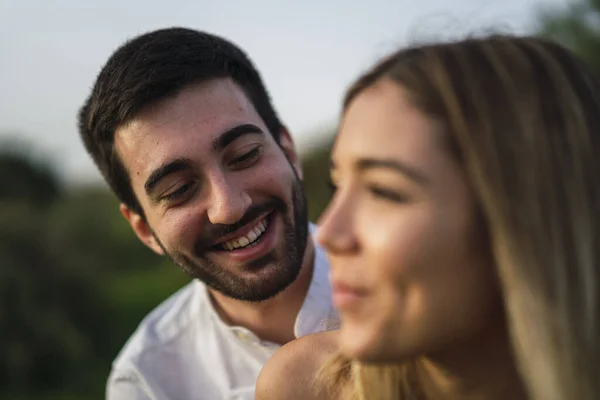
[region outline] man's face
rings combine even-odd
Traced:
[[[178,94],[142,111],[135,119],[117,129],[115,136],[116,151],[128,172],[133,189],[146,215],[146,220],[122,206],[123,211],[139,238],[157,253],[167,255],[193,277],[203,281],[226,296],[247,301],[261,301],[276,295],[295,280],[300,269],[307,239],[307,222],[306,207],[298,172],[297,157],[289,134],[284,130],[278,145],[242,89],[229,79],[216,79],[187,87]]]

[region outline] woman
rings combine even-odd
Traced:
[[[403,49],[382,61],[351,86],[345,101],[341,126],[332,151],[331,179],[336,188],[331,203],[322,217],[318,238],[329,253],[334,300],[343,321],[340,331],[309,336],[285,346],[268,362],[257,384],[257,399],[487,399],[584,400],[600,399],[600,89],[586,68],[565,49],[542,39],[496,36]]]

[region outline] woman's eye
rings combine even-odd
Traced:
[[[398,203],[402,203],[408,201],[407,196],[403,194],[396,191],[376,186],[370,186],[369,189],[372,195],[378,198]]]

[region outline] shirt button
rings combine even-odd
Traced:
[[[236,334],[240,340],[247,341],[248,339],[248,334],[242,331],[237,331]],[[238,399],[242,399],[239,396],[235,398]]]

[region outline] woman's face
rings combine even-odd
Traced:
[[[364,91],[354,99],[345,113],[332,153],[331,179],[336,189],[333,199],[321,219],[318,238],[329,254],[334,300],[342,319],[340,338],[341,351],[347,356],[365,361],[390,361],[416,355],[441,352],[458,342],[467,342],[485,327],[491,319],[499,315],[501,304],[486,237],[466,177],[448,149],[441,126],[411,105],[404,90],[392,81],[383,80]]]

